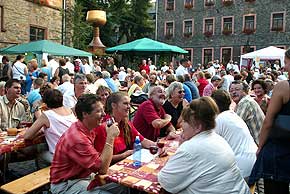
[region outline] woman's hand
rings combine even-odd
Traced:
[[[123,159],[128,157],[129,156],[133,154],[133,150],[129,150],[125,151],[123,154],[122,152],[122,157]]]

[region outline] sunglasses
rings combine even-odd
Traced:
[[[179,92],[178,90],[178,94],[181,94],[186,92],[184,90],[180,90]]]

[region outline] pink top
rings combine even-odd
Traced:
[[[59,139],[66,130],[70,127],[72,123],[76,122],[77,120],[74,114],[72,113],[69,115],[65,116],[57,114],[56,112],[52,110],[47,110],[49,111],[44,111],[44,113],[47,117],[49,121],[50,125],[50,127],[48,128],[44,128],[44,132],[45,136],[49,149],[50,152],[53,153],[55,152],[55,147]]]

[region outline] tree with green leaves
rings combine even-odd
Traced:
[[[70,9],[71,14],[73,25],[73,41],[74,47],[81,49],[86,50],[88,45],[92,38],[92,28],[88,22],[86,22],[86,15],[87,11],[97,9],[106,11],[107,15],[107,22],[105,26],[100,27],[100,37],[104,45],[108,47],[114,46],[120,43],[128,42],[139,38],[151,36],[153,32],[153,27],[154,25],[149,16],[148,11],[151,5],[149,0],[75,0],[75,4],[73,8]]]

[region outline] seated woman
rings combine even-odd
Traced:
[[[143,76],[139,75],[136,75],[134,78],[134,84],[130,86],[132,87],[129,88],[128,95],[130,96],[134,93],[138,91],[142,91],[142,89],[145,84],[145,82]]]
[[[180,116],[183,109],[188,103],[184,98],[184,91],[182,83],[174,81],[169,86],[166,91],[167,91],[168,98],[165,102],[163,106],[164,109],[166,113],[172,116],[171,122],[173,126],[177,129],[181,127],[181,120]]]
[[[245,178],[249,177],[254,164],[256,160],[256,156],[257,146],[254,141],[253,137],[251,135],[247,125],[242,118],[238,116],[235,112],[229,109],[231,102],[231,98],[229,92],[222,90],[215,90],[211,96],[214,100],[218,106],[220,113],[216,119],[216,126],[214,130],[217,134],[223,137],[228,143],[234,152],[237,164],[241,172],[241,175]]]
[[[120,132],[119,136],[115,138],[114,143],[113,153],[113,157],[112,162],[114,163],[119,161],[129,156],[133,153],[133,146],[136,136],[140,136],[141,143],[143,148],[148,148],[153,145],[157,144],[152,141],[147,139],[142,136],[128,119],[130,107],[130,99],[126,93],[117,92],[110,95],[107,100],[106,107],[107,112],[118,124]],[[100,135],[104,136],[104,140],[106,139],[105,128],[104,126],[101,126],[103,130],[102,130],[96,128],[97,136]],[[95,148],[102,150],[102,148],[98,145],[105,145],[99,141],[95,141]],[[99,137],[95,139],[100,139]]]
[[[49,150],[41,155],[46,161],[51,162],[54,154],[56,144],[63,133],[70,127],[72,123],[76,122],[77,120],[71,109],[66,109],[68,108],[63,107],[63,96],[61,92],[55,89],[47,89],[44,93],[42,98],[43,102],[47,105],[48,110],[44,111],[40,116],[26,132],[25,131],[24,138],[26,140],[30,140],[36,137],[42,133],[44,133]]]
[[[265,115],[266,115],[267,109],[270,102],[270,98],[267,94],[267,85],[264,80],[260,79],[256,79],[258,80],[253,81],[251,85],[252,85],[252,90],[254,91],[255,95],[255,100],[260,106]]]
[[[171,193],[192,194],[190,193],[201,194],[236,193],[243,194],[250,193],[249,188],[240,173],[235,161],[234,153],[226,141],[212,130],[215,126],[215,118],[218,112],[218,107],[212,99],[211,97],[202,97],[192,101],[189,106],[185,107],[182,113],[183,122],[182,123],[183,133],[181,137],[180,146],[174,156],[171,156],[166,164],[161,170],[158,175],[158,181],[163,189]]]

